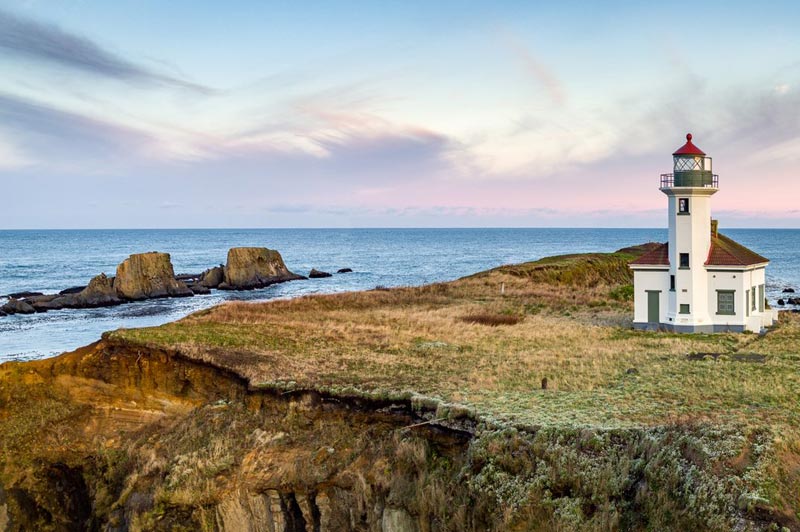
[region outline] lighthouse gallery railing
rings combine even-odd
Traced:
[[[674,174],[672,173],[660,174],[660,188],[674,188]],[[718,174],[712,174],[712,180],[710,185],[704,185],[703,188],[718,188],[719,180]]]

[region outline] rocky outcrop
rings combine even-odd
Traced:
[[[207,288],[217,288],[225,279],[225,267],[221,265],[209,269],[202,273],[200,277],[199,284]]]
[[[56,310],[64,308],[91,308],[118,305],[124,301],[117,294],[113,286],[113,281],[104,274],[100,274],[90,281],[89,285],[77,292],[70,290],[54,295],[46,295],[29,298],[25,300],[38,312],[44,312],[50,310]]]
[[[77,287],[73,287],[65,289],[59,292],[59,295],[67,295],[80,293],[82,291],[87,287],[85,286],[75,286]]]
[[[229,250],[227,265],[211,268],[200,274],[183,274],[176,276],[168,253],[152,252],[132,255],[117,267],[116,277],[108,277],[104,274],[98,275],[85,287],[72,287],[55,294],[46,295],[39,292],[20,292],[8,295],[9,301],[0,308],[0,317],[12,314],[29,314],[67,308],[90,308],[116,305],[131,301],[168,297],[180,297],[210,294],[211,289],[241,290],[259,288],[282,282],[306,278],[288,271],[279,252],[265,248],[233,248]]]
[[[268,248],[248,247],[239,248],[231,248],[228,253],[226,265],[224,269],[224,282],[218,285],[218,289],[239,290],[261,288],[277,283],[305,278],[288,271],[279,252]]]
[[[19,299],[11,299],[0,308],[4,313],[9,314],[32,314],[36,312],[33,306],[23,300]]]
[[[176,280],[169,253],[150,252],[139,254],[133,254],[118,266],[113,286],[119,297],[128,300],[138,300],[154,298],[193,296],[192,292],[183,282]]]
[[[350,268],[342,268],[336,271],[339,274],[347,273],[351,273],[354,271]]]
[[[207,295],[211,293],[211,289],[202,285],[198,283],[191,283],[187,285],[194,295]]]
[[[13,293],[4,296],[10,299],[22,299],[30,297],[40,296],[44,294],[40,292],[26,291],[21,292]]]
[[[90,281],[89,285],[80,292],[75,295],[76,303],[84,307],[93,307],[108,306],[117,304],[121,301],[114,286],[114,280],[110,279],[103,272]]]
[[[315,279],[318,278],[323,278],[332,277],[332,274],[312,268],[312,269],[309,274],[309,278]]]

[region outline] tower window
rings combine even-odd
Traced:
[[[735,305],[734,307],[735,292],[727,290],[717,290],[717,314],[722,315],[735,315]]]
[[[678,213],[681,214],[689,214],[689,198],[679,198],[678,201]]]
[[[679,256],[679,267],[684,269],[688,269],[690,267],[689,264],[689,254],[687,253],[680,253]]]
[[[670,275],[670,291],[675,291],[675,275]]]
[[[682,314],[689,314],[690,312],[690,305],[688,304],[680,304],[679,309],[679,313]]]

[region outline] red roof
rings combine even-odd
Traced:
[[[704,265],[711,266],[749,266],[769,262],[769,260],[727,237],[718,233],[716,237],[712,235],[711,244],[707,260]]]
[[[725,236],[718,233],[716,237],[712,235],[711,244],[705,266],[750,266],[770,262],[768,259]],[[655,266],[669,266],[669,256],[668,243],[662,243],[630,263],[632,265]]]
[[[673,153],[674,156],[681,155],[694,155],[705,156],[706,154],[692,143],[692,134],[688,133],[686,136],[687,142],[681,147]]]
[[[668,243],[663,243],[642,255],[638,258],[630,263],[633,265],[658,265],[669,266]]]

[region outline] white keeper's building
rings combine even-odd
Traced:
[[[718,190],[718,176],[712,173],[712,159],[692,143],[692,134],[686,134],[687,142],[673,154],[674,173],[661,175],[660,189],[668,198],[668,242],[658,246],[631,263],[634,274],[634,327],[638,329],[661,329],[679,332],[759,331],[775,322],[778,311],[766,308],[765,293],[765,270],[768,263],[767,259],[719,233],[717,221],[711,219],[711,198]]]

